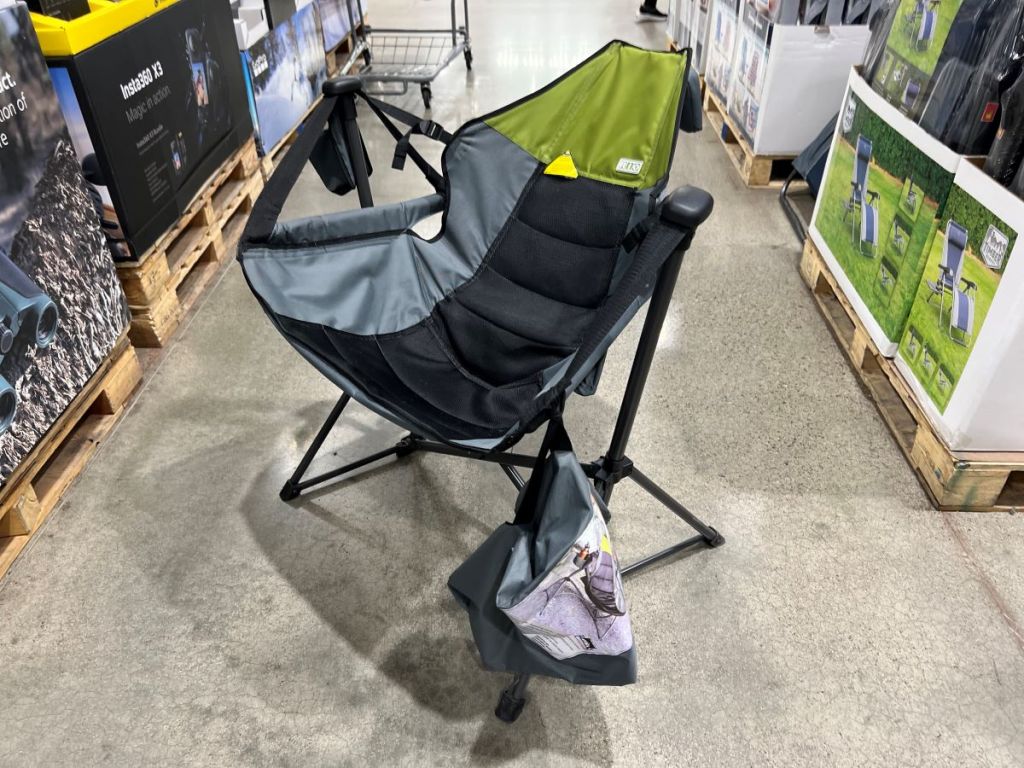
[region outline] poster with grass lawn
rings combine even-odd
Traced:
[[[933,74],[955,18],[963,0],[900,0],[887,40],[881,63],[873,83],[874,88],[901,111],[916,120],[923,110],[931,90]]]
[[[886,104],[854,74],[831,151],[828,169],[812,223],[812,236],[832,268],[841,270],[837,277],[883,354],[894,356],[939,227],[938,217],[952,184],[957,158]]]
[[[940,413],[944,413],[964,371],[985,321],[1018,236],[1017,231],[978,201],[962,187],[954,185],[943,212],[941,226],[928,253],[923,277],[919,285],[899,351],[900,355]]]

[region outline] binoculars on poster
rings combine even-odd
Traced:
[[[8,256],[0,247],[0,363],[22,337],[29,343],[44,349],[51,344],[56,334],[59,320],[59,313],[56,305]],[[5,434],[13,422],[18,404],[15,389],[8,381],[0,376],[0,435]]]

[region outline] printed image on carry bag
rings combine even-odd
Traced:
[[[566,659],[582,654],[618,655],[630,651],[633,641],[618,561],[612,549],[608,530],[602,514],[603,503],[592,490],[590,519],[581,534],[558,561],[536,585],[530,585],[516,595],[517,579],[507,571],[508,580],[498,592],[498,605],[527,639],[535,643],[556,659]],[[529,544],[524,536],[517,542],[516,549],[525,550]],[[527,557],[528,553],[514,551],[511,558]]]
[[[545,675],[587,685],[625,685],[636,681],[636,653],[619,566],[604,519],[605,506],[578,461],[560,418],[550,422],[534,471],[518,499],[515,520],[498,528],[452,575],[448,584],[458,602],[466,609],[483,664],[490,670]]]

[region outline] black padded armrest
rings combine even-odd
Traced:
[[[324,83],[322,91],[325,96],[332,97],[339,96],[350,93],[354,93],[362,89],[362,82],[360,78],[353,76],[340,76],[328,80]]]
[[[664,221],[679,228],[694,231],[710,216],[714,206],[714,201],[711,195],[703,189],[690,186],[685,186],[675,190],[663,202],[661,210],[661,216]]]

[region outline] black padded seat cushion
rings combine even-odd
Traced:
[[[543,385],[542,372],[573,354],[608,294],[621,243],[625,236],[636,194],[632,189],[582,178],[571,180],[543,175],[539,166],[511,216],[475,275],[437,304],[427,319],[399,333],[362,337],[295,320],[281,319],[282,331],[330,362],[375,399],[394,405],[397,415],[408,414],[412,420],[456,440],[502,437],[528,413]]]

